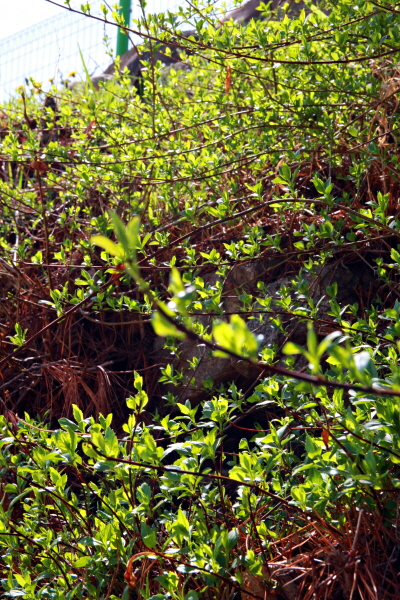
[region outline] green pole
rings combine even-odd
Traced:
[[[127,35],[122,29],[118,28],[117,39],[117,44],[116,53],[118,57],[124,54],[128,51],[128,44],[129,40]],[[125,25],[129,26],[130,22],[131,0],[119,0],[119,13],[123,18]]]

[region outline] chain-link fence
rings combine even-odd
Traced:
[[[0,101],[4,101],[15,92],[16,88],[24,83],[31,77],[43,84],[43,88],[49,87],[51,79],[58,85],[72,72],[76,72],[78,77],[84,74],[81,52],[90,75],[99,73],[112,62],[112,57],[115,53],[115,44],[117,33],[116,27],[60,8],[60,14],[19,32],[0,41]],[[146,11],[154,13],[173,9],[182,4],[183,0],[147,0]],[[100,8],[101,0],[90,0],[92,14],[101,15]],[[133,1],[132,18],[140,16],[140,9]],[[79,9],[81,2],[70,5]],[[103,40],[108,38],[108,44]]]

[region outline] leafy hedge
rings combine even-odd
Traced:
[[[336,0],[293,12],[260,5],[262,19],[243,26],[232,21],[222,24],[211,3],[195,4],[175,15],[145,16],[133,25],[147,40],[142,49],[153,53],[166,42],[180,46],[179,69],[148,61],[136,88],[125,71],[95,88],[90,79],[45,95],[35,80],[2,108],[0,170],[1,375],[2,379],[0,529],[2,587],[5,597],[69,599],[76,598],[230,599],[395,598],[399,595],[398,505],[400,446],[399,302],[400,228],[398,209],[398,5]],[[187,399],[200,359],[192,357],[185,372],[175,370],[185,337],[214,355],[242,361],[254,376],[218,384],[206,378],[195,401]],[[257,281],[227,286],[233,269],[261,263],[268,265]],[[266,321],[281,335],[281,344],[265,344],[255,333]],[[160,366],[153,345],[154,333],[164,337],[171,364]],[[312,292],[327,272],[333,275],[320,298]],[[195,23],[196,36],[182,37],[187,23]],[[232,296],[238,308],[230,316],[225,304]],[[278,281],[278,293],[272,297],[271,284]]]

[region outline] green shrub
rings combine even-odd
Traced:
[[[399,313],[398,272],[400,261],[398,199],[398,11],[389,4],[336,0],[290,14],[260,6],[264,19],[244,25],[218,22],[210,4],[140,21],[133,26],[152,39],[141,51],[179,41],[184,68],[165,70],[159,61],[142,70],[139,93],[125,70],[95,89],[88,79],[73,89],[51,89],[47,103],[37,81],[2,108],[0,169],[1,377],[2,404],[0,506],[1,586],[5,597],[173,600],[275,598],[389,598],[398,595],[398,503],[400,444]],[[205,378],[196,402],[187,399],[201,359],[191,356],[186,371],[177,370],[184,338],[218,358],[238,360],[250,376],[220,383]],[[172,359],[160,369],[152,354],[150,318]],[[233,283],[232,271],[262,265],[253,280]],[[263,343],[256,331],[267,323],[277,334],[278,343]],[[196,35],[185,39],[180,35],[197,10]]]

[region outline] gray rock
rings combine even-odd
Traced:
[[[174,357],[163,349],[163,339],[156,338],[154,349],[156,360],[165,364],[172,362],[176,370],[184,374],[184,384],[178,388],[168,388],[180,397],[180,401],[190,400],[196,403],[204,397],[205,390],[202,382],[212,378],[215,385],[232,381],[241,376],[251,381],[259,374],[259,369],[246,362],[230,358],[215,358],[211,351],[193,341],[183,341],[180,345],[180,357]],[[337,300],[342,307],[358,301],[358,290],[373,290],[375,279],[373,271],[360,264],[346,265],[342,263],[324,265],[316,277],[302,276],[309,286],[309,293],[316,305],[322,298],[318,313],[324,318],[329,307],[329,297],[326,292],[326,288],[336,282],[338,286]],[[229,313],[237,313],[242,310],[239,295],[245,291],[253,291],[258,280],[265,278],[268,270],[278,265],[282,257],[277,257],[235,265],[225,280],[224,291],[229,291],[223,303],[224,313],[221,319],[229,320]],[[256,335],[261,336],[261,348],[280,348],[289,337],[301,345],[306,345],[306,322],[290,316],[281,315],[285,333],[272,322],[273,314],[261,314],[245,317],[249,329]],[[294,277],[282,277],[266,285],[263,296],[272,298],[270,310],[282,311],[275,301],[280,298],[280,287],[290,287]],[[203,279],[210,285],[214,285],[219,277],[214,273],[210,273]],[[198,320],[205,325],[211,325],[211,317],[199,315]],[[191,369],[189,362],[198,357],[199,361],[197,368]],[[267,310],[261,304],[256,303],[253,310]],[[305,360],[299,360],[298,369],[306,366]]]

